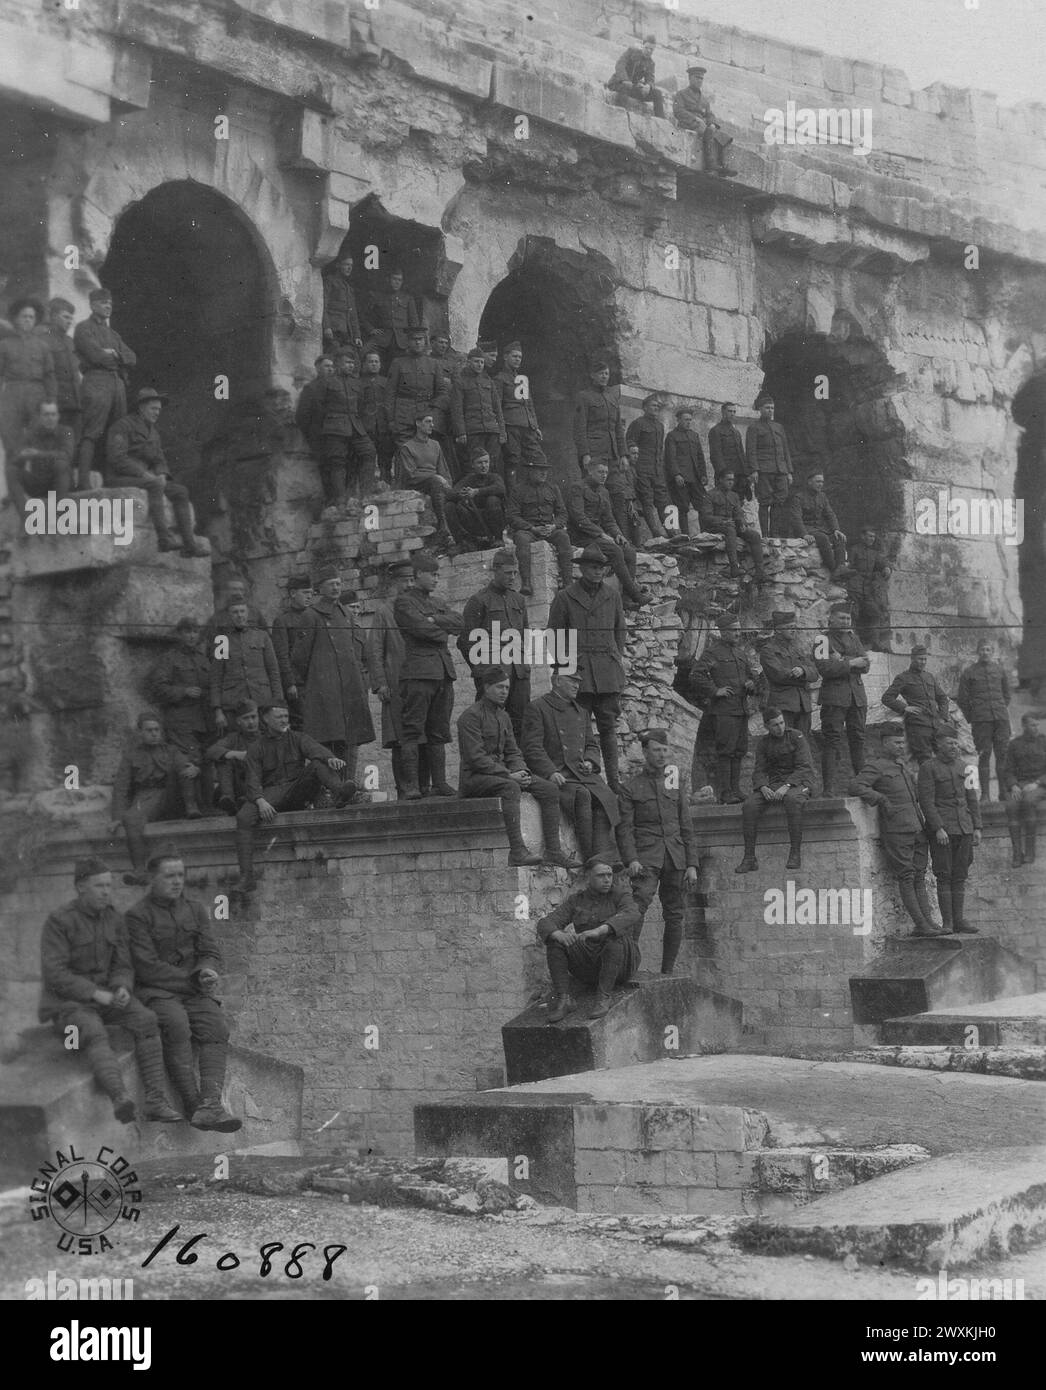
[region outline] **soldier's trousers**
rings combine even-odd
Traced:
[[[164,1099],[164,1071],[158,1020],[152,1011],[133,996],[123,1009],[90,1002],[72,1002],[62,1007],[55,1020],[55,1028],[64,1041],[68,1027],[77,1028],[77,1050],[87,1057],[95,1079],[111,1100],[125,1094],[119,1064],[106,1031],[106,1025],[119,1025],[132,1034],[138,1067],[148,1100]]]
[[[103,440],[109,427],[127,414],[127,402],[124,382],[116,373],[100,369],[89,369],[83,373],[81,387],[82,427],[77,457],[80,486],[84,489],[88,483],[88,473],[95,464],[95,454],[99,441]]]
[[[938,843],[935,834],[931,834],[929,838],[931,859],[934,873],[939,887],[943,884],[950,884],[953,890],[962,887],[968,878],[973,859],[973,834],[949,834],[949,844],[943,845]]]
[[[743,713],[724,713],[719,711],[709,714],[712,721],[720,800],[730,793],[735,801],[741,800],[739,788],[741,766],[749,746],[748,716]]]
[[[852,702],[848,706],[826,705],[820,706],[820,727],[823,741],[822,764],[822,779],[826,786],[833,785],[841,754],[842,736],[845,727],[850,758],[854,774],[859,774],[864,764],[865,733],[867,709]]]
[[[876,650],[889,651],[891,647],[892,632],[890,626],[890,613],[888,605],[883,598],[851,592],[851,598],[854,611],[854,627],[863,641]]]
[[[213,805],[215,784],[214,765],[206,756],[206,750],[214,741],[216,735],[204,731],[172,729],[168,724],[167,729],[168,741],[181,752],[199,769],[198,790],[198,798],[200,809],[205,810]],[[232,766],[224,762],[218,766]]]
[[[802,829],[803,809],[809,794],[809,788],[790,786],[782,802],[767,802],[759,791],[753,791],[745,800],[742,807],[742,828],[746,854],[755,851],[758,823],[765,811],[772,806],[783,807],[789,831],[790,846],[793,852],[798,850],[802,841]]]
[[[446,498],[448,489],[439,475],[427,473],[404,481],[403,486],[415,491],[428,498],[431,504],[437,524],[437,529],[444,532],[448,529],[447,518],[447,503]]]
[[[520,530],[513,533],[513,539],[520,567],[521,585],[523,589],[533,589],[532,561],[532,546],[541,543],[550,545],[555,553],[562,587],[572,582],[572,557],[573,549],[567,532],[561,528],[555,528],[548,540],[534,536],[531,532]]]
[[[262,795],[277,812],[303,810],[317,793],[318,788],[322,786],[335,793],[342,792],[344,785],[339,775],[323,763],[310,762],[297,778],[263,787]],[[254,830],[261,821],[261,814],[255,802],[248,799],[236,814],[236,843],[239,868],[242,878],[249,879],[253,874]]]
[[[923,831],[881,833],[881,845],[889,868],[901,884],[923,881],[928,864],[929,847],[926,835]]]
[[[794,729],[802,733],[805,738],[809,739],[811,731],[812,710],[783,710],[782,714],[786,728]]]
[[[616,860],[618,855],[609,818],[602,804],[584,783],[569,780],[559,789],[560,810],[574,828],[581,860],[585,862],[595,853],[608,853]]]
[[[185,486],[174,481],[167,475],[153,473],[143,465],[133,460],[128,460],[106,480],[114,487],[140,488],[146,491],[149,516],[158,537],[166,539],[169,535],[165,505],[165,497],[171,503],[182,544],[188,549],[195,547],[193,514],[188,492]]]
[[[909,719],[904,719],[904,725],[907,742],[910,753],[920,765],[929,760],[934,756],[936,749],[936,732],[934,726],[923,722],[917,723]]]
[[[504,504],[501,498],[494,496],[479,502],[475,500],[446,501],[447,523],[455,541],[470,543],[492,540],[500,546],[505,524]]]
[[[763,536],[776,536],[779,532],[779,521],[781,521],[790,488],[787,474],[774,472],[770,473],[759,471],[756,487],[756,494],[759,506],[759,522]]]
[[[609,993],[616,985],[625,983],[638,970],[641,960],[638,944],[612,934],[599,942],[577,941],[571,946],[549,940],[546,944],[546,955],[550,976],[557,995],[570,994],[571,978],[583,984],[594,985],[600,993]]]
[[[683,485],[676,482],[674,477],[669,477],[667,482],[668,492],[672,503],[677,509],[679,516],[679,529],[685,536],[688,532],[688,516],[691,509],[700,514],[705,504],[705,490],[696,479],[684,479]]]
[[[533,457],[542,448],[535,430],[529,426],[506,424],[506,442],[501,446],[504,469],[507,484],[524,461]]]
[[[520,804],[523,791],[529,792],[539,803],[546,852],[557,853],[561,851],[559,789],[551,782],[534,775],[525,789],[507,773],[463,773],[460,780],[459,795],[466,799],[476,797],[499,797],[511,852],[523,850],[520,815]]]
[[[633,496],[619,490],[608,487],[607,490],[610,497],[612,513],[619,528],[629,544],[635,547],[638,543],[637,525],[634,515],[635,500]]]
[[[846,564],[846,544],[845,539],[824,530],[813,530],[812,534],[822,562],[827,569],[833,571],[842,567]]]
[[[979,780],[982,799],[988,799],[991,759],[994,752],[1000,800],[1004,798],[1006,787],[1004,771],[1008,746],[1012,733],[1008,717],[1000,717],[995,719],[971,721],[972,736],[978,755]]]
[[[143,790],[136,795],[122,818],[129,855],[135,872],[141,872],[149,856],[145,828],[148,824],[179,818],[185,810],[199,810],[197,778],[179,777],[171,773],[165,786]]]
[[[675,868],[666,860],[660,869],[645,867],[641,874],[631,880],[632,896],[644,919],[656,891],[662,907],[664,926],[661,969],[662,973],[670,973],[674,967],[682,941],[684,916],[684,871]],[[642,920],[636,932],[637,940],[642,929]]]
[[[620,699],[617,693],[580,692],[576,702],[591,714],[599,737],[605,776],[609,786],[616,791],[619,781],[619,747],[617,735],[617,719],[620,713]]]
[[[607,85],[608,89],[615,92],[618,96],[653,106],[653,116],[660,118],[665,117],[664,96],[657,86],[652,86],[645,93],[639,85],[628,82],[623,79],[612,79]]]
[[[376,477],[376,449],[370,438],[362,431],[349,435],[323,435],[323,456],[320,469],[326,505],[341,505],[349,495],[358,498],[368,495],[373,491]]]
[[[669,501],[668,492],[663,474],[658,467],[640,465],[636,470],[636,480],[635,484],[637,499],[645,521],[653,536],[663,535],[663,519]]]
[[[450,723],[454,705],[454,682],[448,678],[440,681],[401,677],[399,688],[400,700],[401,745],[428,743],[445,744],[451,741]]]
[[[150,999],[148,1006],[158,1019],[167,1072],[189,1117],[199,1107],[201,1100],[219,1100],[225,1079],[229,1030],[218,1001],[208,996],[195,995],[186,997]],[[197,1088],[193,1062],[193,1043],[198,1048],[199,1084]]]
[[[733,522],[718,524],[703,521],[702,528],[709,533],[723,535],[728,562],[733,570],[739,569],[737,542],[739,537],[747,543],[757,578],[762,576],[764,563],[762,537],[752,527],[738,532]]]
[[[43,382],[29,381],[7,381],[0,390],[0,432],[8,457],[13,457],[23,430],[37,417],[40,403],[45,399],[45,388]]]

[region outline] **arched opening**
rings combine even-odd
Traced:
[[[445,258],[443,235],[439,229],[395,216],[386,210],[377,195],[370,195],[352,209],[349,229],[339,249],[339,256],[349,252],[355,261],[352,279],[361,316],[365,317],[369,296],[386,291],[389,271],[397,267],[404,275],[403,292],[415,299],[430,330],[446,328],[445,286],[440,281]]]
[[[1024,432],[1018,446],[1015,497],[1023,502],[1024,537],[1018,553],[1019,589],[1023,610],[1023,632],[1018,664],[1020,683],[1038,697],[1046,690],[1046,371],[1039,371],[1026,382],[1013,401],[1013,417]]]
[[[231,412],[269,385],[274,301],[269,272],[253,229],[233,203],[214,191],[188,180],[161,185],[119,216],[99,278],[114,294],[113,325],[137,355],[138,364],[131,374],[129,396],[140,386],[153,385],[171,397],[159,425],[172,472],[189,475],[195,467],[200,444],[225,425]],[[229,379],[228,401],[215,400],[215,378],[221,374]]]
[[[880,350],[862,335],[850,316],[838,315],[830,334],[793,332],[775,341],[763,352],[764,388],[775,398],[775,417],[787,431],[797,478],[818,468],[825,472],[826,488],[844,531],[853,541],[864,524],[874,525],[882,534],[905,530],[903,481],[910,473],[904,454],[904,428],[889,397],[897,377]]]
[[[508,276],[491,292],[480,321],[479,338],[496,340],[499,346],[518,338],[524,353],[523,371],[528,377],[554,480],[560,483],[576,480],[578,471],[572,435],[573,406],[577,392],[588,385],[591,363],[602,358],[611,365],[612,380],[619,377],[619,358],[616,340],[615,282],[610,262],[595,253],[582,254],[563,250],[548,238],[527,236],[510,263]]]

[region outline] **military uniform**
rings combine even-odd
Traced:
[[[572,979],[583,985],[595,986],[598,994],[607,995],[614,987],[631,979],[639,969],[641,960],[638,937],[642,916],[627,886],[616,880],[608,894],[587,887],[571,894],[537,923],[537,937],[545,946],[549,973],[557,996],[569,996]],[[551,934],[571,924],[579,936],[570,946],[550,940]],[[597,941],[580,938],[579,934],[605,924],[611,929],[607,937]]]
[[[491,462],[491,471],[504,473],[501,450],[507,436],[502,407],[501,383],[483,373],[478,374],[467,368],[453,383],[450,394],[451,429],[455,438],[467,437],[466,456],[478,448],[489,454]]]
[[[113,821],[122,821],[134,873],[141,874],[148,855],[144,826],[150,823],[178,818],[184,808],[190,818],[200,817],[197,783],[192,773],[193,765],[175,745],[166,743],[148,746],[139,741],[125,751],[114,777],[111,813]]]
[[[532,545],[538,541],[546,540],[556,553],[561,585],[570,584],[572,577],[572,545],[566,529],[566,509],[561,490],[546,478],[540,482],[525,465],[516,474],[507,501],[507,524],[511,532],[520,567],[522,589],[530,591],[533,587],[532,564]],[[548,536],[540,536],[535,528],[552,528]]]
[[[315,458],[320,458],[322,453],[323,398],[328,376],[319,376],[303,385],[295,407],[295,422]]]
[[[529,384],[524,376],[505,369],[496,375],[494,379],[500,386],[502,411],[506,434],[504,456],[506,479],[513,477],[519,467],[540,450],[540,429],[534,404],[529,392]],[[519,392],[525,389],[527,394],[521,396]]]
[[[771,532],[771,509],[783,511],[790,489],[793,467],[786,432],[778,421],[760,419],[749,426],[746,435],[746,454],[749,474],[758,473],[756,492],[759,504],[760,522],[763,535],[780,534],[779,520],[787,520],[775,516]]]
[[[821,763],[823,796],[832,796],[834,789],[834,780],[841,752],[842,734],[845,727],[852,768],[855,775],[863,769],[867,710],[867,697],[861,672],[850,667],[851,658],[867,658],[864,645],[853,631],[829,628],[826,634],[829,655],[824,658],[814,657],[815,666],[822,679],[818,699],[823,746]]]
[[[787,534],[801,539],[810,533],[813,537],[823,564],[831,573],[841,569],[846,565],[846,538],[836,533],[840,530],[837,517],[825,493],[805,484],[791,488],[785,507],[787,518]]]
[[[956,704],[971,726],[974,743],[979,756],[979,776],[982,795],[988,798],[991,757],[994,750],[1000,800],[1004,800],[1006,791],[1005,770],[1007,748],[1012,734],[1008,711],[1011,692],[1007,676],[1000,663],[978,661],[965,669],[961,676]]]
[[[489,548],[492,543],[500,545],[505,525],[505,502],[507,493],[505,483],[499,475],[492,473],[469,472],[457,482],[445,499],[449,529],[459,543],[478,545],[482,548]],[[475,495],[469,498],[462,496],[464,489],[474,489]]]
[[[526,601],[520,593],[512,589],[501,590],[490,584],[468,599],[463,610],[463,630],[457,640],[457,648],[470,668],[475,684],[477,701],[482,697],[483,686],[479,673],[482,667],[490,665],[502,666],[509,674],[509,696],[504,708],[510,720],[516,740],[520,739],[524,712],[531,700],[531,669],[522,660],[514,662],[502,661],[500,651],[490,647],[485,660],[477,662],[470,659],[470,652],[479,632],[490,636],[496,623],[503,641],[513,633],[518,634],[520,644],[529,625]]]
[[[870,546],[859,539],[850,548],[848,567],[851,572],[845,577],[845,585],[855,608],[854,624],[862,639],[874,650],[891,651],[890,615],[887,582],[891,569],[878,545]]]
[[[933,675],[927,671],[917,671],[911,667],[897,676],[882,696],[882,703],[891,710],[903,716],[905,732],[911,753],[921,765],[933,756],[938,733],[952,728],[948,715],[948,697]],[[918,710],[905,709],[902,703],[920,706]]]
[[[28,333],[18,330],[11,336],[0,339],[0,434],[8,454],[13,453],[23,430],[34,421],[41,403],[57,401],[57,388],[53,356],[48,341],[35,330]]]
[[[705,498],[707,483],[707,465],[700,437],[695,430],[677,426],[666,434],[664,446],[664,472],[670,497],[679,514],[681,531],[686,534],[688,512],[691,507],[700,514]]]
[[[414,435],[417,417],[430,412],[437,424],[445,424],[444,414],[451,402],[451,382],[440,363],[427,354],[398,355],[392,362],[385,387],[385,402],[389,427],[398,443]]]
[[[455,667],[448,645],[448,635],[458,635],[464,630],[464,618],[442,600],[411,586],[396,598],[393,607],[395,622],[403,638],[404,650],[399,686],[401,709],[402,744],[416,747],[421,743],[443,746],[451,740],[450,720],[453,712]]]
[[[388,382],[386,375],[364,372],[358,378],[357,406],[358,416],[374,446],[384,474],[388,474],[388,466],[392,456],[393,444],[386,405]],[[443,412],[439,410],[438,414],[441,420]]]
[[[228,654],[222,659],[212,656],[210,671],[210,699],[212,709],[225,711],[230,720],[238,704],[251,700],[261,708],[283,703],[284,695],[278,665],[272,643],[267,633],[259,628],[248,627],[241,632],[231,627],[223,634],[228,640]]]
[[[558,591],[551,603],[547,626],[550,631],[576,632],[578,669],[582,681],[577,702],[593,715],[599,738],[607,781],[612,789],[617,790],[619,759],[616,723],[620,710],[620,694],[626,683],[624,660],[627,631],[621,598],[617,591],[601,582],[594,589],[579,579]]]
[[[400,675],[405,648],[403,638],[395,620],[393,599],[383,599],[375,602],[371,624],[367,633],[368,659],[373,691],[385,688],[389,693],[388,698],[382,700],[381,726],[381,741],[384,748],[398,748],[402,738]]]
[[[672,973],[682,940],[684,909],[683,889],[685,869],[699,867],[699,851],[691,817],[686,783],[670,790],[666,786],[666,769],[654,770],[644,767],[622,787],[620,795],[621,819],[617,834],[622,859],[626,865],[638,860],[643,871],[632,880],[632,893],[642,919],[635,933],[638,940],[644,915],[657,891],[663,911],[664,925],[661,971],[666,974]]]
[[[408,346],[408,335],[410,329],[423,325],[415,300],[401,291],[397,292],[390,291],[372,293],[366,310],[367,328],[364,352],[374,347],[382,349],[386,363],[399,352],[406,353]]]
[[[663,94],[655,84],[655,70],[652,57],[641,47],[630,47],[618,59],[613,74],[606,84],[607,88],[621,96],[640,102],[652,104],[654,117],[663,118],[665,114]]]
[[[338,797],[346,792],[340,775],[326,765],[334,752],[307,735],[289,729],[280,735],[264,728],[257,740],[250,744],[246,763],[246,800],[237,813],[236,845],[242,887],[253,887],[254,828],[262,820],[257,801],[264,798],[277,812],[303,810],[323,787]]]
[[[1011,740],[1007,750],[1004,773],[1007,790],[1006,812],[1013,851],[1014,867],[1036,861],[1037,809],[1046,797],[1046,735],[1039,734],[1031,736],[1024,730],[1021,735]],[[1020,788],[1020,798],[1015,800],[1014,791]],[[1024,843],[1020,842],[1023,828]]]
[[[745,541],[751,555],[757,580],[761,582],[765,575],[762,541],[758,531],[748,526],[737,494],[718,485],[706,494],[701,519],[702,530],[709,533],[723,535],[726,554],[733,575],[741,573],[737,548],[737,542],[739,538]]]
[[[768,733],[757,740],[752,792],[745,800],[742,809],[742,824],[745,860],[754,863],[758,822],[769,804],[782,804],[786,816],[790,842],[790,857],[798,857],[801,848],[803,808],[813,786],[813,767],[809,747],[805,738],[799,730],[787,727],[779,737]],[[789,786],[782,803],[768,803],[759,790],[764,786],[774,790],[785,784]]]
[[[663,521],[668,499],[664,470],[665,429],[661,421],[645,414],[630,422],[625,435],[626,448],[635,444],[640,452],[635,467],[635,482],[637,498],[645,521],[653,537],[663,535]]]
[[[759,654],[761,666],[768,683],[767,706],[778,707],[784,716],[787,729],[796,729],[805,736],[809,736],[811,726],[812,696],[810,687],[817,678],[817,668],[812,658],[803,651],[795,637],[774,634],[761,648]],[[791,674],[794,667],[803,668],[799,677]]]
[[[110,326],[93,316],[75,326],[73,337],[74,348],[79,360],[82,376],[81,386],[82,422],[78,461],[81,486],[87,487],[87,473],[91,469],[98,442],[105,438],[110,426],[127,415],[125,381],[127,371],[138,363],[136,355]],[[107,354],[109,350],[115,351],[115,357]]]
[[[616,577],[626,598],[634,602],[640,595],[635,581],[636,563],[636,552],[620,530],[614,517],[609,495],[605,487],[586,477],[583,481],[573,483],[567,488],[566,503],[569,536],[573,545],[591,547],[600,551]],[[613,538],[610,542],[601,538],[604,532]]]
[[[57,324],[43,324],[36,330],[44,339],[51,351],[53,359],[56,385],[56,400],[59,407],[60,422],[71,430],[75,439],[79,431],[81,418],[80,385],[80,372],[71,335]]]
[[[974,833],[982,828],[977,790],[967,785],[967,767],[959,754],[949,762],[937,754],[921,764],[918,777],[918,795],[926,824],[934,873],[937,881],[938,900],[946,930],[975,932],[976,928],[967,928],[963,918],[965,890],[974,851]],[[936,836],[942,831],[947,834],[947,843],[940,844]]]
[[[338,271],[323,276],[324,306],[322,325],[323,345],[357,347],[363,336],[359,319],[355,292],[350,282]]]
[[[293,698],[289,693],[290,689],[298,687],[298,678],[292,663],[292,656],[296,642],[305,624],[305,614],[309,609],[299,609],[288,603],[276,615],[272,624],[271,639],[293,728],[298,729],[302,728],[302,695],[301,691]]]
[[[13,473],[18,487],[29,496],[40,498],[55,490],[59,497],[67,495],[72,485],[72,466],[75,444],[72,430],[60,423],[55,431],[47,430],[38,420],[22,433],[17,449],[10,459],[9,476]]]
[[[701,90],[687,86],[676,92],[673,98],[673,117],[680,128],[693,131],[702,138],[702,168],[708,172],[731,172],[726,169],[725,151],[733,142],[731,137],[725,135],[720,131],[708,99]]]
[[[890,871],[896,876],[902,901],[920,935],[933,931],[934,924],[925,884],[929,846],[915,779],[904,762],[881,756],[864,766],[850,784],[850,794],[858,796],[868,804],[877,807],[882,848]]]
[[[320,597],[302,615],[302,620],[291,655],[291,663],[298,682],[304,686],[302,705],[303,729],[310,737],[331,748],[348,763],[346,778],[353,781],[358,746],[374,741],[375,733],[370,713],[366,682],[360,662],[359,641],[363,636],[350,610],[337,600]]]
[[[113,425],[106,436],[106,484],[113,487],[137,487],[146,490],[149,514],[161,549],[175,548],[175,543],[168,529],[164,499],[170,501],[185,553],[200,554],[195,544],[193,516],[187,488],[171,478],[158,429],[136,410]]]
[[[754,694],[759,673],[750,656],[739,643],[730,643],[717,639],[710,642],[693,666],[689,679],[690,689],[711,715],[721,801],[739,802],[743,799],[739,791],[741,767],[749,745],[749,697]],[[715,693],[722,689],[728,690],[724,696]]]
[[[212,804],[213,782],[205,754],[213,737],[209,713],[210,663],[202,651],[179,646],[167,652],[152,669],[146,682],[162,713],[167,740],[200,769],[200,798],[204,808]],[[194,687],[200,690],[199,696],[191,696],[186,692]]]
[[[499,797],[512,857],[527,857],[520,827],[520,800],[524,789],[510,774],[527,770],[507,712],[481,697],[458,718],[457,729],[460,763],[459,794],[462,798]],[[533,774],[525,790],[535,797],[539,804],[545,843],[545,858],[560,856],[559,793],[554,783]]]
[[[590,713],[554,690],[529,703],[523,716],[521,746],[526,765],[533,774],[549,781],[557,771],[568,780],[559,790],[560,809],[574,827],[582,859],[586,860],[594,853],[604,853],[614,848],[611,832],[620,820],[618,799],[599,775],[600,759],[599,745],[593,733]]]
[[[609,388],[592,387],[581,390],[576,399],[574,414],[574,441],[579,464],[584,456],[610,464],[614,460],[627,455],[620,404]]]
[[[215,768],[219,800],[231,802],[237,812],[245,802],[247,781],[246,757],[228,757],[230,753],[247,754],[260,735],[247,735],[237,730],[212,743],[206,750],[206,758]]]
[[[630,545],[635,547],[639,544],[636,476],[628,454],[609,462],[607,479],[605,487],[610,500],[612,513],[617,526]]]
[[[727,420],[721,420],[710,428],[708,436],[709,458],[713,479],[726,471],[734,473],[735,491],[742,500],[750,500],[753,496],[744,441],[738,428]]]
[[[357,497],[370,494],[375,480],[376,449],[358,415],[358,387],[356,379],[337,373],[327,379],[320,396],[322,460],[320,469],[327,505],[339,506],[344,503],[350,490]]]
[[[448,534],[446,502],[451,489],[449,468],[440,445],[434,438],[424,439],[419,435],[399,443],[393,462],[393,474],[398,486],[415,491],[428,498],[433,510],[439,532]]]

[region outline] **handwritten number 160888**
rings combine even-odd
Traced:
[[[305,1272],[301,1262],[307,1251],[316,1249],[315,1243],[304,1242],[294,1246],[287,1261],[283,1265],[283,1274],[290,1279],[300,1279]],[[270,1242],[259,1247],[260,1265],[259,1276],[263,1278],[269,1275],[279,1262],[274,1265],[273,1257],[286,1248],[281,1242]],[[197,1262],[199,1255],[191,1248],[207,1237],[208,1233],[199,1233],[184,1242],[176,1256],[176,1262],[181,1265],[191,1265]],[[324,1265],[321,1277],[325,1282],[331,1279],[334,1262],[348,1248],[344,1245],[328,1245],[323,1247]],[[165,1234],[142,1263],[142,1268],[147,1267],[178,1233],[180,1226],[176,1225]],[[228,1251],[217,1259],[215,1267],[222,1272],[239,1268],[241,1261],[235,1253]]]

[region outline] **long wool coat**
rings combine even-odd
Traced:
[[[303,620],[292,654],[292,663],[300,684],[304,684],[303,713],[304,732],[322,743],[343,742],[354,746],[374,741],[375,733],[370,713],[365,679],[360,665],[356,623],[351,612],[338,602],[321,598],[302,614]]]

